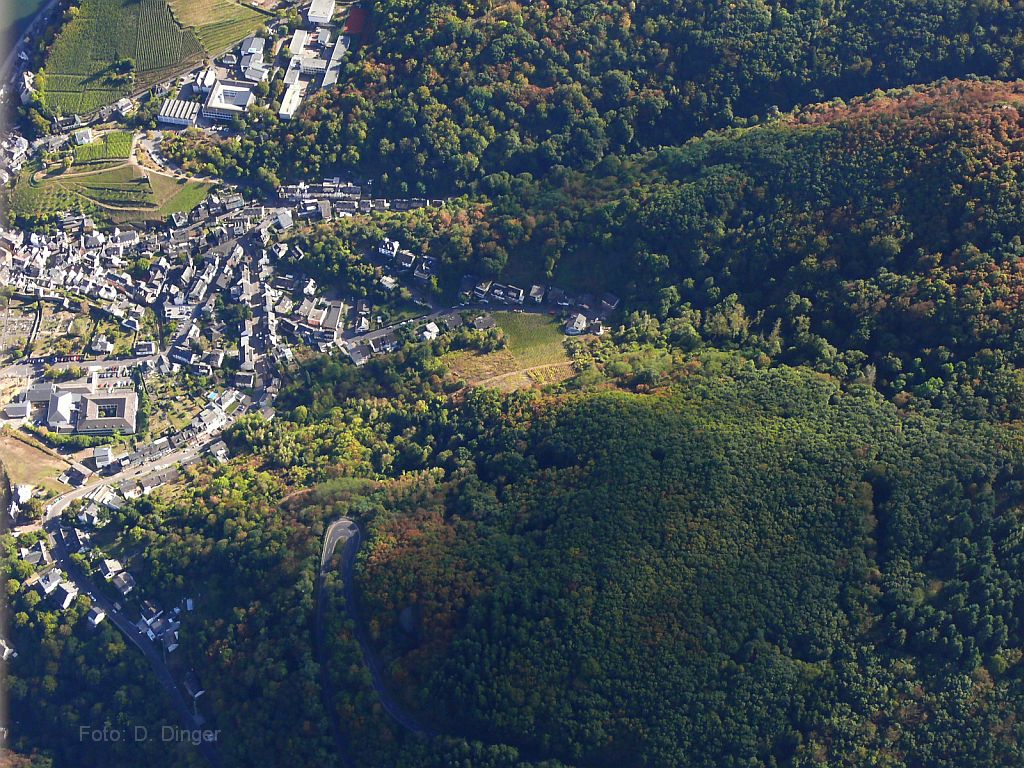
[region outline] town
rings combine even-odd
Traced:
[[[223,135],[260,100],[261,84],[282,76],[286,87],[278,115],[292,119],[311,92],[337,85],[343,61],[365,32],[367,10],[350,6],[339,25],[334,0],[312,0],[294,30],[271,21],[266,36],[252,33],[226,53],[139,96],[124,97],[87,115],[57,116],[48,135],[29,141],[13,126],[0,137],[0,182],[17,190],[55,173],[70,183],[80,166],[85,176],[127,172],[132,179],[196,191],[185,205],[167,205],[157,196],[144,202],[160,215],[116,222],[106,215],[129,204],[48,210],[43,226],[6,225],[0,229],[0,294],[6,303],[0,320],[0,435],[11,447],[62,462],[59,477],[46,484],[16,483],[2,523],[19,541],[18,557],[32,572],[26,583],[46,602],[66,612],[82,594],[91,600],[87,620],[93,628],[108,620],[148,659],[189,727],[205,722],[197,707],[203,690],[194,672],[172,662],[183,623],[194,609],[193,596],[165,611],[110,549],[108,519],[128,504],[179,481],[188,466],[201,461],[224,462],[231,453],[224,434],[244,415],[274,419],[276,397],[301,359],[330,354],[357,366],[407,345],[428,344],[459,332],[494,333],[496,311],[539,314],[567,335],[601,334],[620,301],[614,294],[574,294],[539,282],[522,287],[472,275],[463,275],[454,302],[439,301],[437,260],[388,235],[360,255],[374,269],[374,295],[341,295],[332,282],[305,268],[300,233],[312,226],[354,216],[444,208],[450,200],[423,196],[390,197],[375,193],[370,182],[338,177],[280,185],[271,200],[253,200],[222,180],[188,180],[161,156],[162,138],[190,128]],[[38,97],[36,78],[22,53],[4,92],[28,106]],[[158,130],[138,133],[121,129],[145,105],[152,110]],[[0,636],[0,654],[5,661],[17,658],[17,648]]]

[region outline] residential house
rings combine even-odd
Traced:
[[[425,341],[432,341],[436,339],[440,333],[440,329],[435,322],[429,322],[424,327],[421,333],[421,338]]]
[[[38,583],[44,596],[48,596],[54,593],[58,586],[62,583],[64,574],[60,569],[54,568],[41,576]]]
[[[484,331],[489,330],[496,327],[496,322],[492,316],[484,314],[486,315],[481,315],[473,319],[472,324],[475,330]]]
[[[135,588],[135,581],[131,574],[125,571],[113,576],[111,581],[114,586],[123,596],[127,596]]]
[[[19,550],[20,559],[33,566],[39,567],[47,565],[52,562],[52,558],[44,542],[41,540],[27,548],[23,547]]]
[[[587,329],[589,323],[587,317],[580,313],[573,313],[565,323],[564,330],[567,335],[579,335]]]
[[[97,469],[101,469],[115,462],[115,460],[112,446],[96,446],[93,451],[93,459]]]
[[[100,570],[105,579],[109,581],[124,570],[122,564],[116,559],[105,558],[102,561]]]
[[[61,609],[66,610],[74,601],[78,595],[78,589],[73,583],[63,582],[56,587],[55,594],[55,598]]]

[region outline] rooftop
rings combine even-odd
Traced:
[[[207,109],[213,109],[241,114],[245,112],[255,99],[251,85],[236,81],[223,80],[216,83],[205,105]]]
[[[133,391],[112,391],[108,394],[84,396],[82,400],[82,410],[77,427],[79,432],[118,432],[130,434],[135,432],[138,401],[137,394]]]
[[[307,13],[308,16],[314,18],[330,18],[333,14],[335,7],[335,0],[313,0]]]
[[[199,103],[177,99],[168,99],[163,102],[158,115],[158,119],[165,119],[187,121],[191,122],[195,120],[198,114],[200,107]]]

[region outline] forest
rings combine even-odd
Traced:
[[[906,418],[864,386],[845,392],[833,381],[806,371],[780,369],[700,376],[658,395],[589,394],[523,404],[481,399],[465,405],[487,429],[477,439],[472,462],[446,477],[425,473],[380,497],[368,522],[372,537],[357,578],[372,630],[409,705],[444,731],[512,744],[524,753],[589,766],[1013,765],[1019,762],[1019,641],[1016,531],[1020,523],[1020,434],[993,427],[921,416]]]
[[[273,422],[247,415],[228,435],[235,461],[190,467],[181,486],[128,504],[110,524],[137,544],[131,566],[141,584],[164,605],[198,594],[195,621],[183,629],[180,651],[206,687],[205,711],[225,734],[218,747],[225,765],[340,764],[341,754],[355,766],[530,768],[601,766],[1012,766],[1021,762],[1022,670],[1022,437],[1019,425],[964,419],[948,411],[901,409],[871,388],[804,368],[764,367],[740,353],[696,351],[674,363],[654,386],[619,374],[597,346],[592,354],[603,384],[585,374],[543,392],[446,391],[447,374],[432,355],[403,351],[358,369],[318,357],[296,372]],[[357,559],[352,607],[336,569],[325,582],[323,641],[317,641],[316,576],[325,524],[344,514],[358,521],[367,535]],[[356,638],[357,620],[383,661],[390,690],[429,730],[420,738],[398,727],[383,710]]]
[[[291,233],[295,266],[342,294],[381,299],[376,272],[360,255],[386,235],[439,262],[436,293],[449,300],[464,273],[622,296],[623,307],[605,336],[568,342],[574,375],[562,383],[509,393],[469,387],[445,364],[447,350],[500,344],[465,332],[351,366],[336,356],[303,357],[284,372],[273,420],[246,414],[224,436],[234,459],[188,466],[179,485],[123,505],[98,536],[130,541],[129,565],[143,591],[169,606],[195,595],[195,613],[182,628],[178,661],[197,672],[223,766],[343,765],[358,768],[983,768],[1024,765],[1024,327],[1021,322],[1024,136],[1024,6],[959,0],[878,3],[550,0],[534,3],[381,0],[337,87],[308,98],[295,121],[279,121],[280,79],[258,86],[268,101],[235,125],[237,141],[186,131],[165,137],[162,151],[194,173],[214,173],[266,194],[284,182],[349,173],[385,195],[450,196],[444,207],[341,220]],[[110,625],[85,626],[86,595],[63,614],[42,604],[13,537],[0,537],[16,662],[9,666],[15,750],[41,765],[186,764],[194,755],[81,748],[75,727],[87,717],[115,724],[158,721],[168,715],[143,662]],[[352,580],[347,584],[335,558],[320,581],[321,542],[328,524],[344,514],[364,532]],[[388,715],[387,694],[420,726],[415,734]],[[384,690],[374,681],[365,646],[381,668]]]
[[[383,0],[374,4],[374,32],[341,74],[342,86],[311,98],[294,121],[281,121],[276,117],[284,85],[272,83],[270,106],[253,111],[239,141],[188,140],[165,145],[170,155],[199,171],[212,170],[266,190],[282,181],[317,178],[347,171],[375,179],[386,192],[439,196],[470,188],[481,178],[497,173],[542,175],[559,166],[585,170],[608,158],[684,141],[712,129],[745,125],[802,104],[861,95],[873,90],[968,75],[1010,78],[1023,76],[1024,44],[1018,34],[1024,10],[1012,4],[940,0],[840,3],[797,0],[786,3],[663,0],[647,3],[601,0],[559,0],[539,3]]]
[[[1024,383],[1017,369],[1024,363],[1019,307],[1024,200],[1021,181],[1024,87],[1019,83],[955,81],[804,107],[763,125],[713,133],[678,146],[624,158],[610,157],[588,172],[556,168],[542,178],[497,173],[480,182],[484,197],[461,197],[443,208],[352,219],[302,235],[309,269],[355,292],[374,281],[358,255],[382,236],[391,236],[438,260],[442,292],[452,300],[462,274],[499,276],[521,285],[542,282],[599,294],[613,285],[627,306],[616,338],[691,351],[701,347],[739,349],[770,362],[808,365],[847,381],[869,381],[899,403],[950,406],[967,415],[1020,418]]]

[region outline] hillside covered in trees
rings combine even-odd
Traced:
[[[1024,706],[1015,665],[1023,635],[1014,607],[1020,599],[1018,537],[1021,469],[1019,434],[925,417],[905,419],[864,387],[843,394],[834,382],[808,373],[782,370],[695,379],[658,397],[605,393],[521,406],[477,403],[475,409],[507,408],[487,440],[492,447],[445,483],[429,476],[378,502],[358,581],[374,631],[411,706],[446,729],[487,740],[499,737],[525,751],[588,766],[793,766],[874,764],[917,766],[1017,764],[1022,758],[1017,721]]]
[[[484,198],[465,198],[443,209],[347,220],[328,233],[317,231],[303,242],[313,268],[343,286],[363,280],[358,253],[383,235],[393,235],[441,262],[444,286],[456,286],[462,273],[501,275],[520,285],[541,281],[599,293],[612,287],[625,299],[627,329],[618,337],[690,350],[703,346],[739,348],[775,362],[810,365],[850,381],[869,381],[894,398],[955,406],[967,414],[1019,418],[1024,384],[1016,369],[1024,363],[1020,306],[1024,195],[1021,183],[1024,85],[957,81],[803,108],[764,125],[715,133],[679,146],[622,158],[610,157],[589,171],[556,169],[542,178],[496,174],[481,182]]]
[[[1023,76],[1022,9],[1012,4],[940,0],[840,3],[799,0],[783,3],[663,0],[652,2],[577,0],[538,3],[383,0],[374,4],[374,32],[340,78],[343,86],[310,100],[296,120],[279,122],[276,105],[256,111],[240,142],[218,142],[199,152],[199,167],[208,162],[230,176],[268,187],[278,180],[318,177],[345,170],[376,177],[387,190],[441,196],[495,172],[546,174],[553,167],[587,168],[606,157],[682,142],[708,130],[736,125],[802,104],[864,94],[872,90],[969,75],[1009,78]],[[194,146],[177,156],[192,156]],[[283,84],[273,93],[279,101]]]
[[[282,394],[278,418],[245,417],[229,436],[236,461],[188,469],[183,487],[134,502],[114,521],[142,545],[134,571],[165,604],[195,592],[203,596],[180,651],[203,681],[211,724],[224,730],[219,750],[226,765],[335,764],[343,753],[355,766],[534,768],[609,766],[1009,766],[1021,763],[1023,625],[1020,538],[1023,470],[1020,429],[928,411],[904,412],[869,388],[796,367],[760,369],[740,356],[701,351],[673,371],[672,383],[638,392],[571,381],[555,392],[504,395],[483,389],[444,395],[444,373],[429,356],[401,354],[360,370],[317,359]],[[325,523],[344,514],[358,520],[367,534],[355,570],[355,615],[337,572],[325,583],[324,646],[318,650],[315,581]],[[418,738],[388,718],[356,641],[357,619],[382,659],[388,687],[429,729]]]

